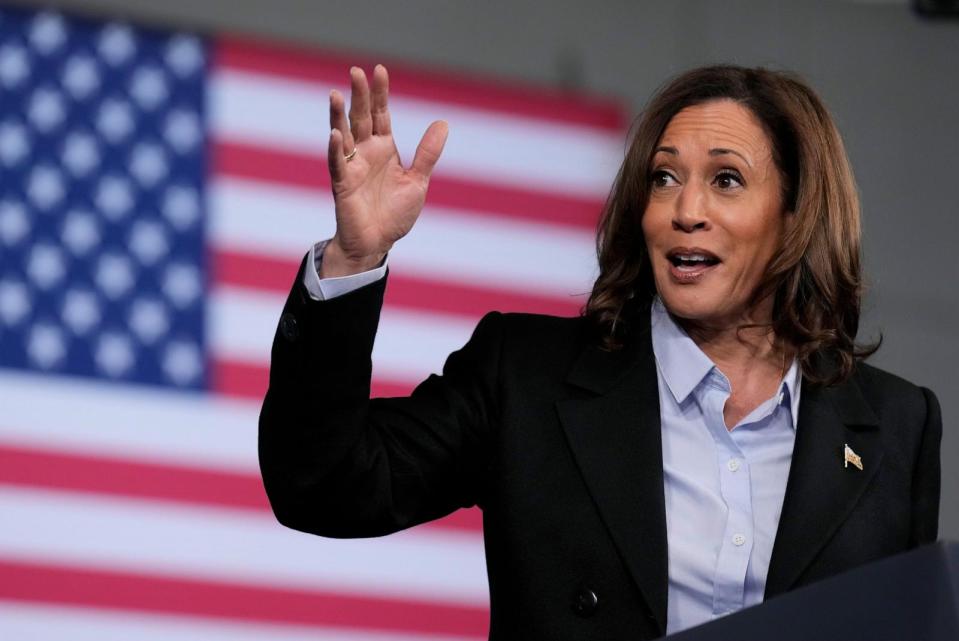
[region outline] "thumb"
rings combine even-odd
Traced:
[[[443,150],[449,131],[448,124],[444,121],[435,121],[427,129],[417,147],[411,168],[412,171],[420,175],[423,179],[428,180]]]

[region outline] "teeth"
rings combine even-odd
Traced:
[[[675,253],[668,258],[676,268],[687,270],[695,270],[701,267],[709,267],[719,263],[720,260],[710,255],[702,254],[687,254]]]

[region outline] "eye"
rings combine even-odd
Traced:
[[[740,173],[737,171],[729,169],[724,169],[718,173],[714,179],[714,183],[722,190],[727,190],[744,186],[744,181]]]
[[[668,172],[664,170],[655,170],[650,175],[650,182],[653,188],[662,188],[678,184],[678,181]]]

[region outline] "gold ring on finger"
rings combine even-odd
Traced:
[[[345,159],[348,163],[350,161],[356,156],[358,149],[355,145],[354,148],[349,154],[345,155]]]

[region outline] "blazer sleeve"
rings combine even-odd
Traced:
[[[277,520],[291,528],[331,537],[379,536],[446,515],[456,509],[482,503],[484,473],[488,467],[490,432],[497,420],[496,386],[503,318],[495,312],[483,317],[466,346],[448,357],[441,376],[433,375],[419,385],[410,397],[370,399],[371,354],[388,277],[326,302],[310,298],[302,282],[306,256],[286,301],[272,347],[269,387],[259,417],[259,461],[265,488]]]
[[[926,413],[919,450],[914,469],[912,492],[912,524],[910,541],[911,547],[935,541],[938,536],[941,473],[940,466],[940,445],[942,434],[942,423],[939,403],[932,391],[926,388],[921,388],[926,404]]]

